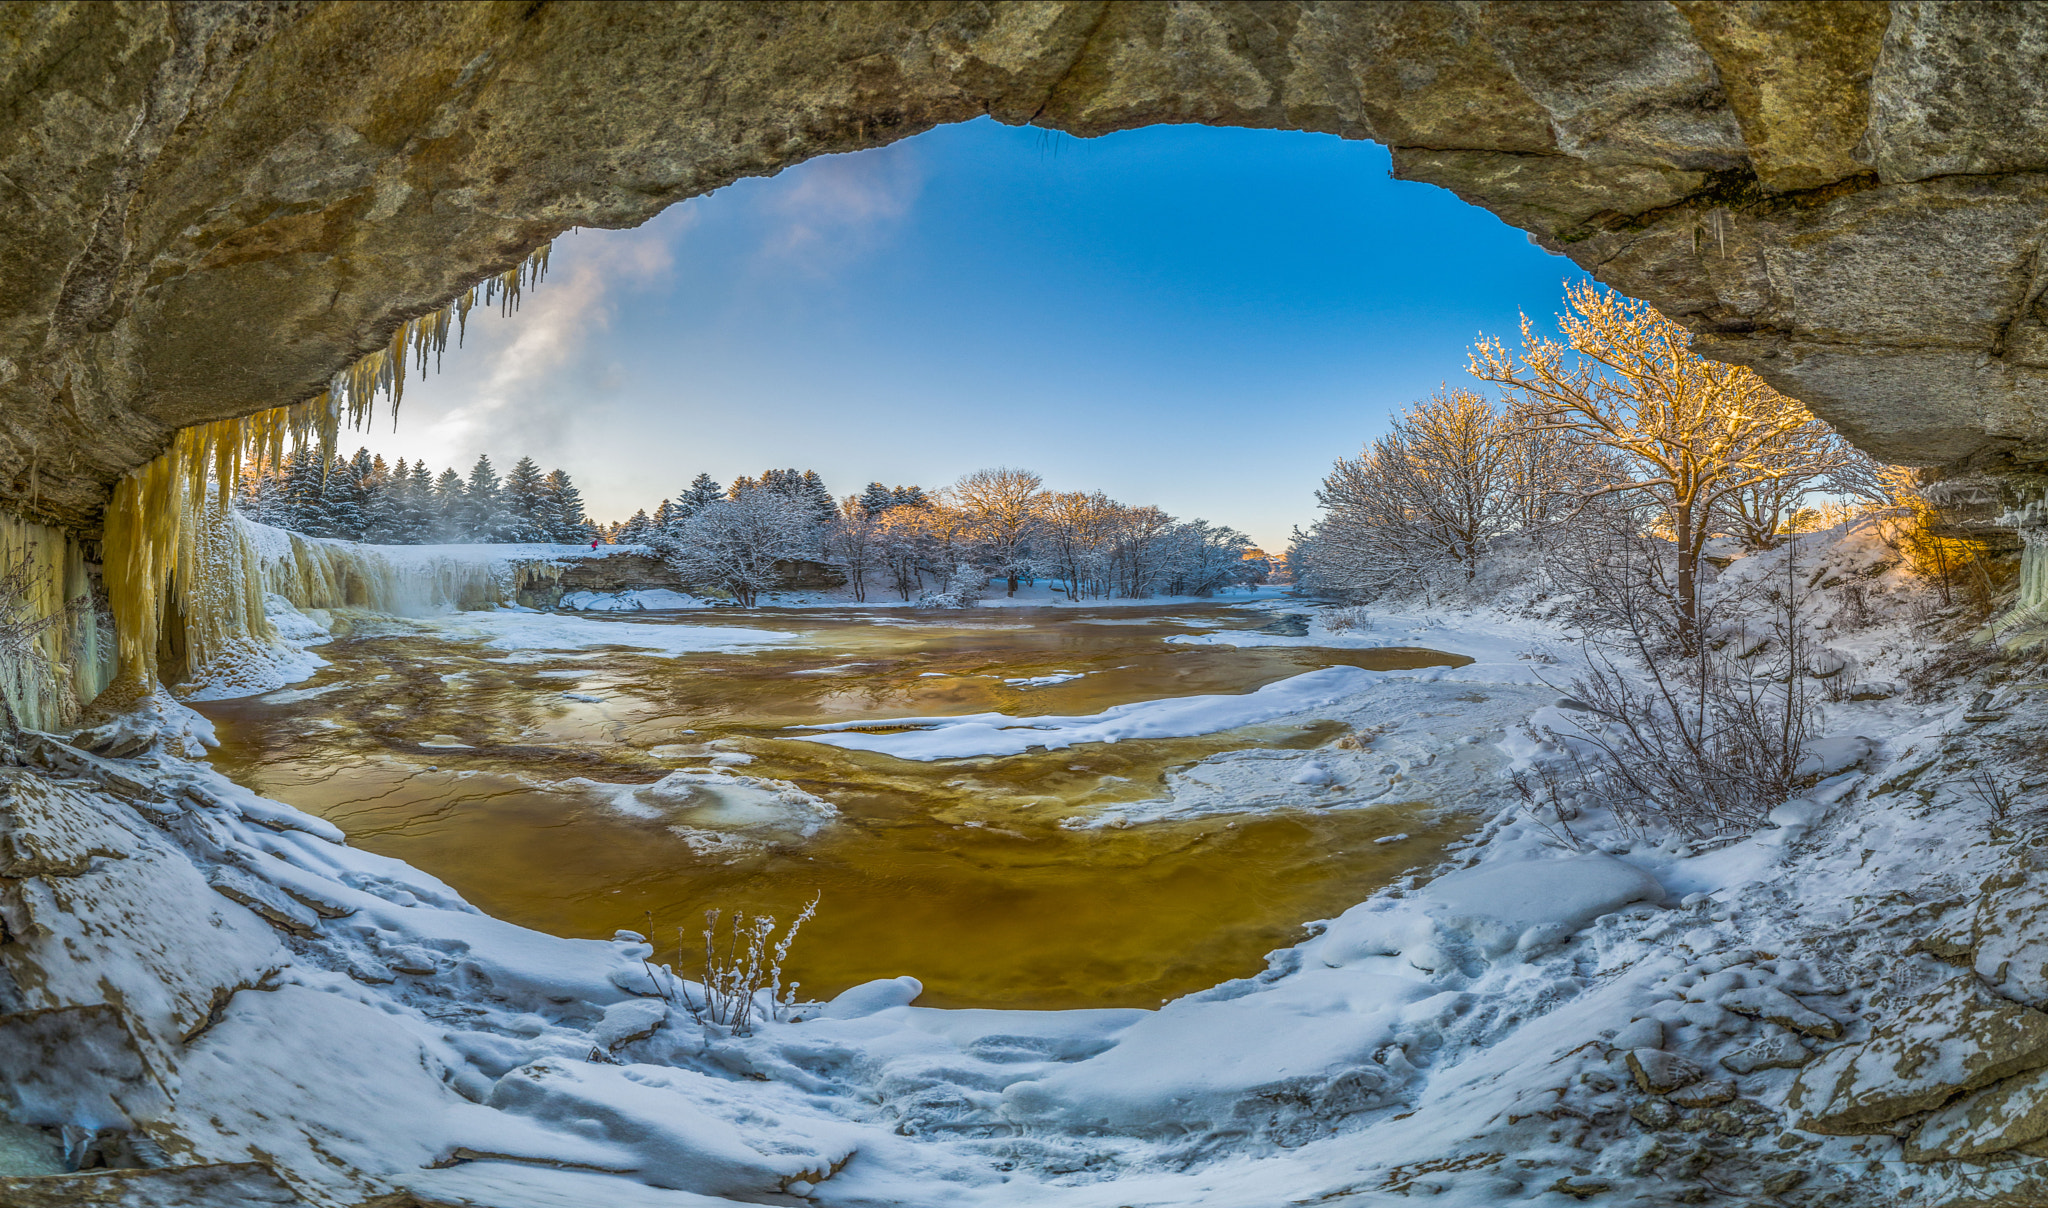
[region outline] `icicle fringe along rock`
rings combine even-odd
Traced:
[[[327,390],[307,401],[179,430],[166,453],[120,480],[107,510],[104,529],[106,587],[118,640],[118,667],[109,704],[115,711],[144,697],[164,678],[166,658],[178,663],[178,672],[204,668],[253,643],[268,645],[276,639],[264,614],[256,560],[247,549],[247,535],[232,523],[226,486],[236,481],[244,459],[271,465],[282,460],[287,437],[295,447],[318,438],[323,465],[330,464],[341,422],[360,429],[372,421],[377,395],[388,394],[395,420],[409,356],[423,376],[431,354],[438,363],[452,325],[460,342],[469,311],[480,302],[510,314],[525,289],[544,279],[550,248],[544,245],[517,266],[475,285],[441,308],[401,323],[387,345],[360,359],[333,379]],[[311,590],[303,601],[288,591],[279,593],[315,607],[377,606],[364,599],[321,603]],[[209,475],[221,489],[209,491]]]

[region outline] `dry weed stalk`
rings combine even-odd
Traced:
[[[785,992],[781,982],[783,964],[800,928],[815,912],[821,897],[815,895],[778,938],[775,916],[734,911],[726,934],[721,937],[718,925],[724,913],[717,909],[708,910],[702,935],[704,947],[703,982],[705,1001],[700,1007],[684,992],[685,1005],[700,1022],[713,1022],[730,1029],[737,1035],[749,1035],[760,991],[767,990],[773,1018],[780,1019],[782,1010],[794,1005],[799,983],[792,981]]]

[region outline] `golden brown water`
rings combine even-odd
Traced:
[[[607,936],[620,927],[645,931],[649,911],[665,946],[713,905],[790,914],[815,892],[824,900],[792,954],[790,974],[820,997],[871,978],[910,973],[926,983],[925,1005],[1049,1007],[1144,1005],[1259,970],[1265,952],[1295,940],[1302,921],[1330,916],[1440,852],[1462,827],[1425,804],[1322,812],[1305,791],[1301,810],[1110,827],[1079,826],[1107,806],[1158,797],[1165,770],[1234,748],[1319,746],[1342,730],[1334,723],[1260,725],[1198,738],[1090,744],[1005,758],[915,762],[788,739],[785,726],[814,722],[965,713],[1088,714],[1131,701],[1251,689],[1334,662],[1385,669],[1465,661],[1422,650],[1347,651],[1167,645],[1169,634],[1257,624],[1264,619],[1214,606],[919,616],[773,611],[633,615],[624,619],[781,630],[804,638],[790,647],[670,657],[618,648],[506,655],[402,623],[371,625],[319,649],[332,663],[290,699],[203,703],[224,737],[214,761],[242,784],[335,821],[357,844],[436,874],[492,915],[561,935]],[[739,818],[700,806],[621,811],[621,789],[737,753],[754,761],[724,770],[791,782],[835,805],[840,817],[810,834],[777,818]],[[1059,672],[1089,672],[1068,683],[1020,689],[1003,680]],[[605,697],[601,704],[567,700],[565,691]]]

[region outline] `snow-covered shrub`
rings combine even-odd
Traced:
[[[1348,606],[1329,609],[1323,612],[1320,622],[1329,633],[1338,634],[1370,628],[1370,611],[1362,606]]]
[[[670,530],[650,536],[649,543],[688,584],[713,586],[728,592],[744,607],[753,607],[760,592],[774,588],[781,581],[777,563],[811,556],[816,543],[815,516],[805,500],[780,491],[750,490],[735,499],[712,501],[688,516]]]
[[[1789,557],[1782,584],[1753,583],[1704,598],[1688,618],[1663,579],[1667,561],[1622,547],[1583,569],[1579,618],[1587,628],[1587,672],[1571,682],[1584,717],[1564,733],[1550,728],[1545,735],[1565,750],[1564,764],[1515,785],[1525,800],[1566,821],[1579,805],[1606,805],[1625,828],[1667,827],[1692,840],[1743,835],[1763,825],[1771,811],[1811,781],[1801,766],[1818,715],[1810,686],[1815,662],[1801,615],[1802,584]],[[1760,606],[1770,609],[1767,636],[1749,633]]]
[[[961,562],[934,588],[921,595],[915,603],[917,608],[946,609],[959,609],[972,607],[983,598],[986,588],[986,580],[983,574],[973,567]]]

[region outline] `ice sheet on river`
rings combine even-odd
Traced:
[[[1385,674],[1350,666],[1331,666],[1288,678],[1246,694],[1204,695],[1138,702],[1116,706],[1095,715],[1021,717],[997,712],[948,717],[911,717],[791,727],[802,740],[920,761],[1019,754],[1033,747],[1061,749],[1078,743],[1192,737],[1257,724],[1335,704],[1383,680]],[[894,733],[863,733],[858,729],[910,727]]]
[[[740,651],[752,648],[794,644],[803,640],[802,635],[733,626],[598,621],[581,617],[516,609],[502,609],[485,612],[470,612],[416,622],[455,639],[482,637],[487,648],[517,652],[626,647],[673,656],[690,653]]]

